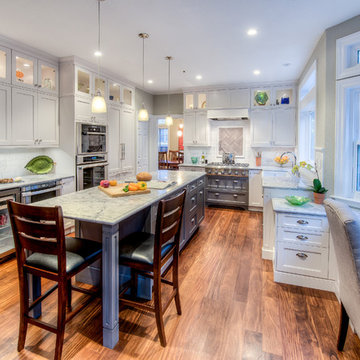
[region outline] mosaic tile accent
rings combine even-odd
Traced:
[[[236,156],[243,156],[244,149],[243,128],[241,127],[236,128],[232,127],[233,128],[219,128],[219,154],[228,153],[232,153]]]

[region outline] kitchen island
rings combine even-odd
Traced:
[[[184,189],[187,190],[181,236],[181,248],[185,245],[197,229],[204,216],[204,172],[193,172],[160,170],[152,173],[153,179],[162,180],[177,183],[162,190],[151,189],[151,193],[117,198],[109,197],[96,187],[35,203],[40,206],[53,206],[57,205],[62,207],[64,217],[76,220],[80,235],[97,235],[101,238],[103,251],[102,258],[102,284],[103,328],[103,345],[110,348],[114,347],[119,339],[119,267],[118,256],[119,242],[130,232],[142,230],[141,228],[154,229],[157,205],[160,200],[173,196]]]

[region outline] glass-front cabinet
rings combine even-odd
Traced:
[[[202,92],[197,92],[195,93],[186,93],[184,94],[184,98],[185,110],[187,110],[206,109],[207,107],[207,97],[206,93]]]
[[[128,105],[126,106],[133,107],[134,105],[134,91],[132,89],[124,87],[123,90],[123,104]]]
[[[121,89],[120,84],[119,84],[109,81],[108,90],[109,97],[108,98],[109,101],[120,104],[121,98]]]
[[[0,81],[3,82],[10,83],[11,81],[11,50],[5,47],[0,46]]]
[[[15,85],[19,85],[32,88],[38,86],[37,75],[37,59],[31,56],[14,51],[13,50],[12,57],[12,83]]]
[[[107,82],[104,78],[98,77],[96,74],[94,82],[94,92],[96,96],[98,90],[99,90],[101,94],[104,98],[105,99],[107,98],[106,93],[106,82]]]
[[[38,60],[38,84],[40,89],[47,92],[53,93],[57,93],[58,91],[58,67],[52,64],[45,62],[41,60]]]
[[[76,68],[75,79],[75,90],[76,94],[80,95],[84,95],[90,97],[91,97],[92,93],[92,87],[91,89],[92,81],[92,74],[90,71],[80,68]]]
[[[292,86],[275,86],[271,87],[257,88],[252,89],[252,100],[251,104],[252,108],[260,108],[277,107],[286,108],[295,106],[295,88]]]

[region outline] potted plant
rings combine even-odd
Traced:
[[[314,196],[314,202],[317,204],[323,204],[324,198],[325,198],[325,194],[328,190],[324,187],[323,187],[321,182],[318,177],[313,180],[313,186],[312,188]]]

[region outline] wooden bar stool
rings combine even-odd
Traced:
[[[161,169],[167,169],[168,167],[168,165],[167,152],[160,151],[162,152],[158,152],[158,168]]]
[[[186,189],[177,196],[168,200],[163,200],[159,202],[157,215],[155,235],[142,232],[133,233],[120,242],[119,247],[119,261],[120,265],[129,266],[132,270],[132,277],[131,282],[132,290],[132,294],[135,295],[137,286],[137,277],[139,273],[154,280],[153,289],[154,305],[149,305],[123,298],[123,296],[129,288],[128,284],[120,293],[120,304],[128,305],[143,310],[151,311],[155,313],[157,327],[161,345],[166,347],[166,340],[163,319],[163,315],[174,298],[178,315],[181,315],[181,311],[178,278],[178,270],[179,248],[181,226]],[[172,286],[173,289],[164,307],[162,307],[161,294],[161,283]],[[173,258],[167,270],[172,266],[173,270],[171,282],[161,276],[161,268],[172,256]]]
[[[97,291],[87,290],[76,287],[71,284],[71,278],[92,263],[100,258],[102,253],[102,244],[93,241],[77,238],[65,237],[62,211],[61,207],[48,208],[21,204],[9,200],[7,204],[15,243],[20,290],[20,322],[18,344],[18,352],[24,348],[28,324],[32,324],[56,334],[55,360],[61,359],[64,336],[65,325],[100,293]],[[57,326],[36,319],[28,313],[38,305],[58,287],[58,307]],[[43,277],[58,283],[29,304],[29,290],[28,274],[38,277]],[[72,289],[91,296],[85,302],[72,311],[71,306],[71,295]],[[65,312],[68,306],[69,313]]]

